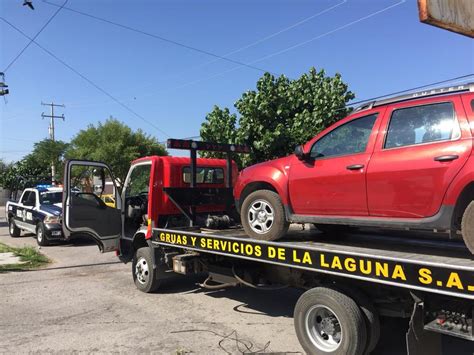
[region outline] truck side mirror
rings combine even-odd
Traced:
[[[304,149],[302,145],[297,145],[295,148],[294,153],[296,157],[300,160],[305,160],[307,159],[307,155],[304,151]]]

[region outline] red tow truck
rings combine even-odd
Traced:
[[[190,158],[146,157],[133,161],[120,194],[116,191],[116,208],[105,205],[100,196],[107,181],[116,181],[108,166],[100,162],[69,160],[65,166],[63,202],[63,231],[67,238],[86,235],[94,239],[102,252],[115,251],[122,262],[132,264],[132,273],[136,287],[143,292],[155,292],[165,287],[164,280],[176,274],[188,275],[205,273],[209,276],[200,286],[207,288],[245,286],[264,289],[287,286],[306,290],[297,302],[294,313],[295,330],[301,345],[308,354],[368,354],[376,347],[380,333],[380,316],[411,318],[407,337],[407,353],[412,354],[442,354],[441,338],[446,335],[463,339],[467,354],[474,349],[473,315],[474,309],[474,261],[470,252],[459,242],[439,239],[407,238],[402,232],[368,231],[360,230],[351,233],[349,238],[321,233],[315,229],[293,224],[283,238],[275,241],[252,239],[240,226],[234,203],[233,187],[238,170],[232,160],[233,154],[250,152],[245,146],[170,139],[167,148],[190,150]],[[200,149],[227,153],[227,159],[197,159],[197,153]]]

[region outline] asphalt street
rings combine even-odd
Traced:
[[[44,247],[40,250],[54,261],[47,268],[34,271],[16,272],[0,274],[0,353],[46,353],[50,354],[77,353],[206,354],[237,354],[257,352],[276,353],[303,353],[294,332],[292,315],[294,306],[301,292],[291,289],[269,292],[243,288],[236,288],[217,291],[203,290],[196,286],[197,278],[177,277],[169,282],[163,290],[153,294],[145,294],[137,290],[133,283],[130,264],[124,265],[111,253],[100,254],[97,247],[85,241],[78,241],[73,244],[64,244]],[[407,320],[382,318],[382,338],[375,354],[405,354],[404,334],[407,326]],[[36,246],[36,241],[32,235],[23,235],[18,238],[9,238],[3,208],[0,208],[0,242],[15,246],[29,245]],[[468,343],[464,343],[456,349],[465,350]],[[448,348],[452,339],[446,339],[444,346]]]

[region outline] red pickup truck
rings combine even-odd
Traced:
[[[474,84],[431,90],[373,102],[357,109],[351,114],[323,131],[304,145],[296,147],[295,154],[249,167],[241,171],[234,190],[234,194],[245,231],[253,238],[264,240],[275,240],[284,236],[290,222],[313,223],[323,231],[336,231],[349,226],[359,226],[427,230],[448,233],[450,238],[459,238],[460,234],[470,251],[474,254]]]

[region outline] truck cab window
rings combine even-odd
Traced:
[[[132,237],[134,234],[142,225],[146,225],[148,217],[148,199],[150,178],[151,164],[142,164],[140,165],[136,165],[131,172],[125,184],[124,200],[125,206],[125,212],[124,229],[126,237]]]
[[[112,177],[109,171],[102,167],[92,166],[73,166],[71,172],[70,182],[71,190],[71,198],[73,204],[86,205],[94,207],[111,208],[110,206],[106,206],[102,199],[103,195],[110,194],[115,195],[116,193]]]

